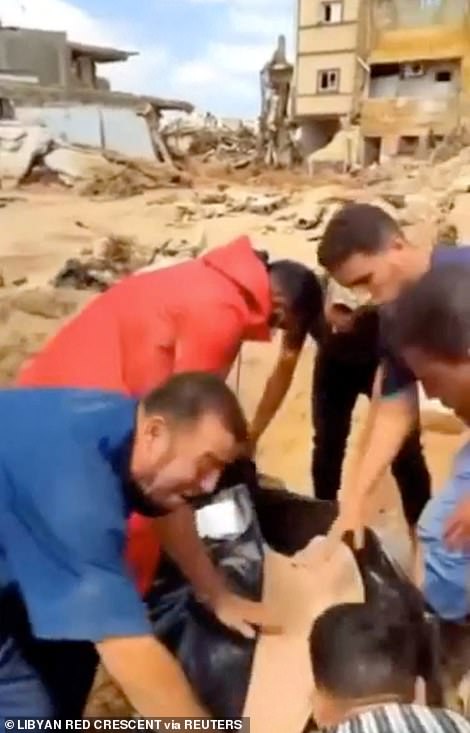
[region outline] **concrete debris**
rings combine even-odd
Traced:
[[[204,118],[189,117],[185,119],[180,119],[170,122],[160,130],[168,149],[173,158],[192,157],[198,157],[205,162],[223,160],[232,164],[234,168],[239,169],[249,166],[257,158],[257,136],[256,129],[243,121],[237,121],[232,124],[217,119],[207,114]]]
[[[51,283],[54,288],[72,288],[76,290],[89,290],[97,292],[102,292],[108,289],[112,284],[126,276],[136,272],[142,272],[155,269],[188,259],[197,257],[207,246],[204,232],[194,243],[187,240],[177,241],[170,239],[158,245],[151,251],[141,246],[133,238],[119,237],[112,235],[98,240],[92,251],[88,250],[84,251],[80,257],[68,259],[53,279]]]
[[[48,152],[52,144],[52,138],[44,127],[37,125],[26,125],[14,120],[0,122],[0,180],[2,188],[11,188],[16,186],[26,178],[39,158]]]
[[[226,192],[217,190],[215,191],[208,191],[200,193],[197,198],[202,205],[208,205],[223,204],[227,202],[228,197]]]
[[[0,123],[0,180],[2,188],[12,188],[35,177],[38,172],[46,178],[52,174],[56,180],[68,187],[74,187],[82,194],[88,196],[104,196],[112,198],[128,197],[153,189],[174,186],[191,186],[191,175],[178,169],[172,163],[162,163],[126,157],[112,152],[83,147],[74,147],[55,142],[45,128],[40,126],[26,126],[14,121]]]
[[[343,128],[335,135],[329,144],[310,154],[307,158],[307,170],[309,175],[313,176],[319,168],[325,165],[336,168],[342,172],[351,171],[360,165],[361,135],[359,126],[348,125],[345,123]]]
[[[314,229],[321,224],[322,221],[327,209],[326,205],[318,204],[308,208],[310,209],[297,216],[295,223],[295,228],[308,231]]]
[[[285,195],[273,194],[268,195],[262,195],[256,196],[249,195],[242,204],[244,210],[250,213],[256,214],[267,215],[271,214],[289,204],[289,197]]]

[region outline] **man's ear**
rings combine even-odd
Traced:
[[[401,251],[405,248],[406,244],[405,240],[403,236],[399,234],[397,234],[392,238],[391,243],[391,247],[396,251]]]
[[[167,429],[167,425],[165,419],[161,416],[156,416],[152,415],[145,418],[144,429],[144,434],[147,438],[154,439],[160,436],[165,429]]]

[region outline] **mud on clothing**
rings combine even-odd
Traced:
[[[56,694],[59,675],[68,659],[67,654],[51,680],[37,662],[33,643],[62,643],[97,642],[107,637],[151,634],[145,608],[129,575],[124,559],[127,517],[135,506],[128,482],[128,465],[137,405],[135,400],[107,392],[55,389],[0,390],[0,411],[9,418],[4,421],[0,442],[0,717],[55,714],[63,708]],[[30,629],[24,624],[17,625],[19,616],[10,609],[21,606],[25,609]],[[83,672],[90,678],[89,669]]]
[[[470,723],[461,716],[446,709],[434,709],[419,705],[388,704],[383,706],[374,708],[352,717],[341,724],[324,731],[323,733],[435,733],[470,733]]]
[[[173,374],[186,371],[208,371],[227,376],[244,340],[266,341],[270,339],[269,321],[271,310],[270,282],[266,267],[253,249],[248,237],[241,237],[228,245],[220,247],[197,259],[159,270],[134,275],[125,279],[91,301],[89,305],[63,327],[42,350],[20,373],[17,383],[28,386],[77,387],[110,390],[137,397],[162,383]],[[130,537],[128,558],[142,594],[148,589],[153,578],[159,553],[158,539],[153,523],[134,515],[129,524]]]

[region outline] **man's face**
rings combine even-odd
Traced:
[[[346,287],[367,292],[374,303],[380,304],[392,301],[397,297],[407,281],[406,274],[403,269],[403,251],[405,244],[398,236],[388,242],[378,253],[369,255],[361,253],[356,253],[352,255],[340,266],[331,273],[340,284]]]
[[[147,496],[153,501],[166,509],[177,508],[188,499],[214,490],[223,467],[235,459],[239,450],[234,437],[225,427],[218,416],[209,412],[191,425],[186,424],[170,423],[159,417],[143,417],[137,433],[133,454],[131,471],[134,479],[139,483]]]
[[[453,410],[465,422],[470,423],[470,355],[466,360],[452,362],[440,360],[434,356],[426,353],[418,348],[407,348],[403,353],[405,360],[423,386],[424,391],[429,398],[437,398],[447,407]]]

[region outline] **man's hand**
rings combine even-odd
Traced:
[[[282,632],[282,625],[271,618],[269,612],[264,604],[248,600],[229,591],[225,590],[212,602],[211,606],[212,610],[221,623],[247,638],[254,638],[257,629],[265,633],[277,634]]]
[[[446,525],[444,538],[448,546],[451,550],[457,550],[468,549],[470,546],[470,497],[460,502],[450,517]]]
[[[319,556],[326,562],[330,560],[338,545],[342,540],[346,532],[353,532],[354,548],[361,549],[364,544],[364,531],[366,523],[366,503],[364,499],[355,495],[351,489],[347,490],[343,488],[338,494],[339,508],[338,516],[331,526],[327,536],[318,549]]]

